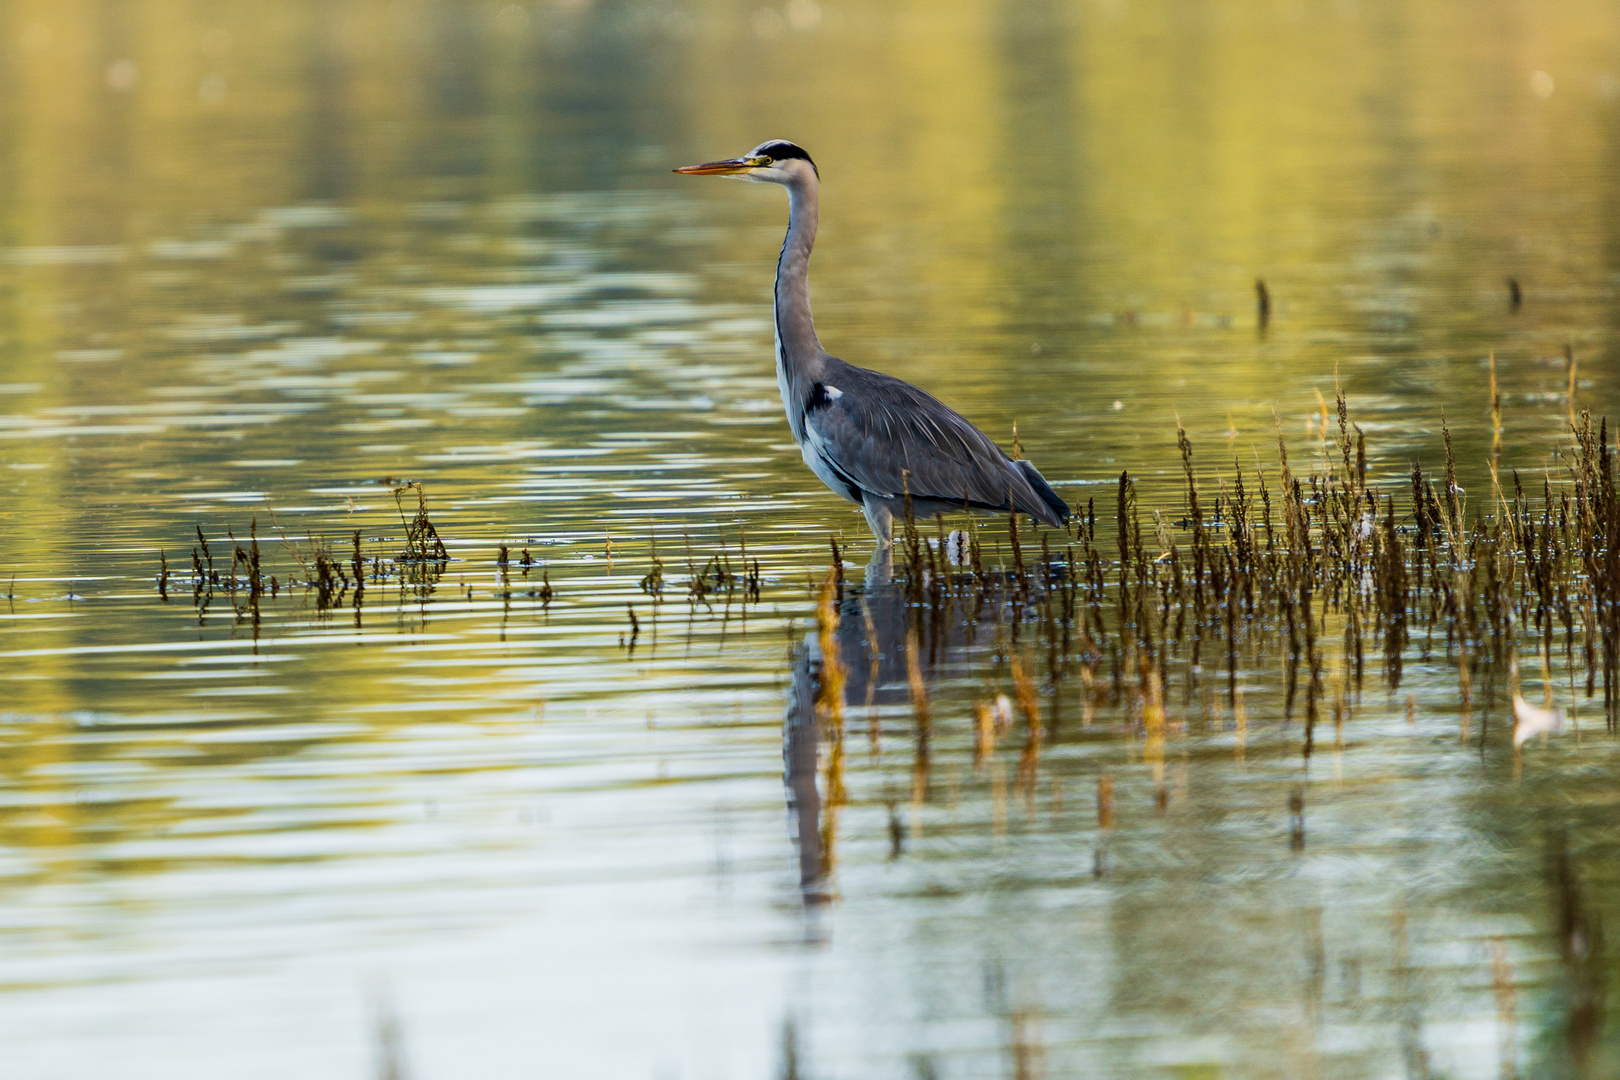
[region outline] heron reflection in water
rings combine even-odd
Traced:
[[[891,376],[852,365],[827,353],[816,334],[808,297],[808,265],[818,224],[819,172],[805,149],[786,140],[769,140],[740,157],[675,169],[691,175],[716,175],[781,185],[788,190],[790,218],[777,269],[774,294],[775,353],[777,378],[790,429],[808,467],[834,492],[859,505],[882,549],[891,545],[893,519],[909,502],[917,519],[963,509],[1023,513],[1058,528],[1069,519],[1070,509],[1029,461],[1009,457],[994,441],[952,409],[920,389]]]
[[[908,604],[906,593],[890,579],[890,555],[886,550],[868,564],[863,585],[847,588],[838,610],[838,624],[834,639],[845,678],[844,692],[846,716],[856,715],[867,707],[911,706],[907,656],[913,627],[918,630],[919,663],[927,670],[951,666],[986,648],[994,639],[997,624],[994,619],[972,620],[962,612],[927,631],[918,624],[919,610]],[[826,737],[816,711],[825,667],[817,634],[813,630],[795,647],[783,728],[784,778],[790,832],[797,844],[801,891],[808,906],[829,900],[828,881],[832,866],[831,836],[825,831],[830,811],[819,784],[821,741]],[[928,765],[926,740],[918,740],[913,765],[914,781],[921,775],[925,791]],[[892,841],[898,854],[899,823],[891,818]]]

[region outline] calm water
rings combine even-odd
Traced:
[[[1212,697],[1175,700],[1162,808],[1123,705],[1067,709],[1029,796],[1014,793],[1017,739],[974,768],[971,705],[1004,685],[988,638],[957,642],[928,672],[935,719],[929,799],[914,800],[912,720],[902,672],[852,707],[847,804],[832,823],[834,874],[805,891],[784,778],[784,714],[832,534],[856,564],[871,552],[860,518],[804,470],[782,420],[770,361],[769,278],[786,214],[781,193],[667,173],[781,135],[810,146],[824,173],[823,228],[812,281],[823,339],[839,355],[916,380],[1034,459],[1072,503],[1109,499],[1121,468],[1142,477],[1144,503],[1175,511],[1177,416],[1207,463],[1273,461],[1277,424],[1305,461],[1326,453],[1315,418],[1339,375],[1381,478],[1439,464],[1442,409],[1469,464],[1489,446],[1486,355],[1498,358],[1510,465],[1535,478],[1562,443],[1570,346],[1580,405],[1602,413],[1614,398],[1620,254],[1620,15],[1602,3],[934,3],[451,3],[122,4],[0,2],[0,1070],[8,1077],[371,1077],[527,1076],[680,1077],[1600,1077],[1620,1070],[1600,925],[1617,926],[1616,745],[1585,700],[1578,730],[1511,762],[1499,694],[1461,745],[1455,667],[1411,662],[1400,695],[1371,686],[1341,740],[1304,769],[1273,667],[1246,672],[1248,739],[1242,756]],[[393,488],[420,482],[453,561],[430,593],[381,582],[332,611],[289,582],[320,540],[390,556],[405,544]],[[201,526],[221,567],[255,523],[276,598],[196,603],[185,580],[158,596],[159,552],[184,576]],[[760,568],[759,593],[687,598],[689,577],[715,557]],[[661,605],[640,588],[656,541],[667,583]],[[1096,783],[1115,781],[1116,826],[1099,829]],[[1255,330],[1254,278],[1275,298],[1270,331]],[[1298,851],[1287,801],[1304,789],[1308,839]]]

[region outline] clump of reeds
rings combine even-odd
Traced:
[[[276,598],[284,591],[294,592],[323,617],[338,609],[349,608],[359,628],[371,588],[394,584],[399,605],[409,604],[425,619],[431,605],[443,600],[475,601],[474,585],[463,577],[454,590],[443,590],[441,581],[453,560],[421,486],[412,482],[392,489],[402,536],[365,538],[362,530],[351,530],[340,544],[325,535],[294,536],[279,528],[282,556],[293,563],[281,576],[270,572],[272,561],[259,542],[256,518],[250,523],[248,542],[238,543],[229,526],[223,530],[233,556],[229,569],[222,568],[217,538],[211,540],[200,525],[196,528],[189,576],[176,570],[161,550],[155,582],[160,599],[166,603],[173,588],[190,587],[200,623],[207,621],[217,597],[230,597],[239,621],[250,621],[258,631],[261,598]],[[688,552],[687,596],[694,608],[722,605],[727,615],[735,602],[743,606],[759,603],[764,579],[759,560],[749,555],[746,535],[739,530],[734,546],[722,529],[717,534],[718,550],[700,563]],[[531,600],[541,613],[548,613],[559,592],[547,565],[516,543],[495,544],[492,595],[501,602],[503,632],[514,601]],[[652,601],[653,639],[656,644],[657,614],[671,580],[655,537],[649,539],[646,568],[638,587]],[[642,633],[641,617],[632,606],[626,606],[627,628],[620,641],[633,652]],[[609,547],[634,560],[633,545],[622,541]],[[415,490],[415,507],[408,512],[405,494]]]
[[[924,542],[908,507],[896,546],[895,567],[925,649],[955,620],[1003,623],[1008,640],[1045,658],[1042,692],[1058,702],[1058,686],[1078,671],[1087,696],[1102,692],[1116,701],[1135,685],[1151,756],[1173,686],[1190,703],[1202,681],[1217,677],[1231,716],[1240,716],[1240,671],[1277,653],[1283,658],[1285,719],[1302,716],[1303,752],[1309,757],[1324,708],[1341,724],[1352,715],[1371,671],[1392,691],[1400,687],[1407,662],[1442,652],[1458,666],[1461,698],[1472,700],[1474,679],[1483,673],[1491,689],[1518,647],[1528,643],[1582,671],[1588,697],[1600,687],[1609,728],[1620,718],[1620,503],[1607,424],[1583,413],[1576,421],[1564,467],[1540,477],[1540,492],[1527,492],[1523,475],[1501,465],[1500,398],[1492,394],[1491,501],[1472,509],[1459,478],[1450,425],[1442,423],[1444,457],[1437,482],[1418,462],[1398,485],[1369,479],[1367,441],[1339,392],[1333,418],[1323,402],[1323,443],[1333,449],[1326,468],[1300,474],[1279,431],[1275,471],[1232,462],[1229,472],[1201,469],[1186,431],[1176,431],[1182,467],[1182,515],[1172,524],[1154,511],[1151,536],[1145,531],[1136,480],[1127,472],[1118,477],[1106,546],[1092,499],[1063,532],[1032,535],[1010,517],[1004,544],[982,549],[975,531],[972,560],[946,561],[943,543]],[[981,759],[988,744],[981,719],[976,737]]]
[[[448,562],[448,552],[428,512],[425,490],[420,483],[410,483],[394,489],[394,497],[401,521],[406,530],[405,547],[396,557],[396,563],[437,564]],[[416,513],[407,520],[402,500],[404,492],[415,489],[417,497]]]
[[[757,558],[750,563],[747,551],[746,533],[740,533],[737,561],[733,562],[731,550],[726,546],[723,530],[718,533],[718,550],[699,567],[694,557],[689,533],[685,534],[688,577],[688,598],[690,603],[710,606],[717,597],[728,605],[740,596],[744,602],[759,600],[760,572]],[[841,598],[842,571],[840,566],[837,570]]]
[[[330,537],[315,535],[299,540],[281,532],[283,548],[298,568],[283,580],[276,574],[267,574],[255,516],[250,522],[248,544],[239,543],[228,526],[224,535],[232,550],[229,569],[219,570],[209,539],[200,525],[195,528],[197,542],[191,551],[192,571],[189,580],[199,617],[204,619],[217,594],[229,597],[240,619],[250,619],[257,628],[263,597],[277,598],[285,584],[313,595],[316,610],[323,613],[346,605],[353,608],[358,626],[368,583],[396,579],[430,593],[448,561],[448,553],[429,515],[421,485],[411,484],[394,492],[405,532],[405,548],[390,557],[366,553],[360,529],[347,536],[348,553],[341,555]],[[167,602],[170,584],[184,580],[168,564],[166,552],[160,552],[160,571],[157,581],[160,598]],[[413,486],[418,490],[416,516],[407,519],[399,495]]]

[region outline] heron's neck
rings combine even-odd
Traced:
[[[818,189],[816,180],[812,177],[787,186],[790,203],[790,221],[779,260],[775,284],[775,324],[780,372],[786,383],[814,375],[825,355],[814,328],[808,293],[808,266],[818,224]]]

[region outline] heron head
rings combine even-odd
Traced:
[[[692,175],[720,175],[757,182],[766,182],[790,185],[809,177],[819,178],[818,170],[805,149],[791,142],[779,139],[766,141],[740,157],[679,168],[674,172]]]

